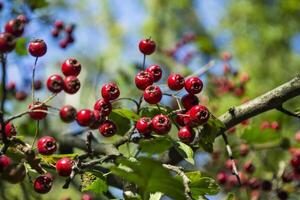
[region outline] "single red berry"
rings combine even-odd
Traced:
[[[9,157],[5,155],[1,155],[0,158],[0,173],[1,173],[7,169],[7,168],[12,162],[11,158],[9,158]]]
[[[89,126],[94,120],[95,119],[94,112],[88,109],[83,109],[77,112],[77,116],[76,120],[79,125],[82,126]]]
[[[169,118],[165,115],[161,114],[154,116],[152,120],[152,125],[153,131],[160,135],[164,135],[168,133],[171,129],[171,122]]]
[[[178,132],[178,138],[183,142],[188,144],[192,142],[193,142],[195,135],[195,133],[192,128],[188,126],[185,126],[181,128],[180,129]]]
[[[94,116],[94,120],[90,123],[89,127],[92,129],[98,129],[103,121],[103,120],[102,116],[100,112],[96,110],[93,111]]]
[[[89,194],[83,194],[82,198],[80,199],[83,200],[93,200],[92,196]]]
[[[190,119],[189,120],[189,125],[194,126],[198,126],[203,124],[207,122],[210,116],[210,114],[208,110],[205,106],[201,105],[197,105],[195,106],[194,106],[189,110],[187,114],[188,114]]]
[[[58,29],[63,29],[64,27],[64,22],[61,20],[56,20],[54,24],[54,26]]]
[[[105,121],[101,124],[99,128],[99,132],[100,132],[102,136],[106,137],[110,137],[114,135],[115,133],[116,135],[117,129],[117,128],[114,122],[110,121],[111,120],[107,120]]]
[[[76,109],[72,106],[70,105],[67,105],[63,106],[60,110],[60,116],[61,120],[67,123],[73,122],[76,119],[77,113]]]
[[[244,156],[248,155],[249,151],[249,146],[246,144],[241,144],[239,148],[240,152],[240,155],[243,156]]]
[[[15,47],[16,46],[16,42],[15,38],[12,34],[8,33],[0,33],[0,52],[3,53],[8,53],[12,51]]]
[[[25,24],[21,21],[17,19],[11,19],[13,20],[9,20],[5,25],[5,32],[9,33],[15,36],[15,37],[19,37],[23,34],[25,26]]]
[[[203,88],[203,83],[200,78],[196,77],[191,77],[185,80],[185,88],[187,92],[192,94],[196,94],[201,92]]]
[[[146,88],[154,83],[154,79],[152,74],[146,71],[142,71],[138,73],[135,77],[135,83],[137,88],[141,90],[145,90]]]
[[[217,175],[217,180],[219,184],[223,184],[222,185],[226,183],[228,175],[227,177],[227,174],[224,172],[219,172]]]
[[[58,75],[54,74],[56,75],[52,75],[48,78],[47,82],[47,86],[48,90],[54,93],[58,93],[62,91],[64,87],[64,82],[63,78],[59,75]]]
[[[46,54],[47,50],[47,46],[45,42],[43,42],[45,41],[41,39],[38,39],[34,40],[30,42],[28,50],[30,54],[34,57],[41,57]]]
[[[29,22],[28,18],[23,14],[19,15],[15,18],[25,24]]]
[[[143,117],[139,119],[136,124],[136,128],[138,131],[140,133],[144,135],[149,136],[151,134],[152,130],[152,122],[151,118],[147,117]]]
[[[168,86],[171,90],[175,90],[176,91],[180,90],[184,87],[185,81],[184,82],[184,77],[179,74],[171,74],[168,78],[167,82]]]
[[[113,100],[118,98],[120,94],[120,91],[118,87],[115,83],[108,83],[104,85],[103,86],[101,90],[102,97],[107,101]]]
[[[159,103],[162,98],[162,93],[160,88],[158,87],[160,86],[151,85],[147,87],[144,92],[143,96],[145,101],[150,104],[155,104]]]
[[[75,76],[67,76],[64,80],[64,91],[69,94],[75,94],[79,90],[81,85],[79,79]]]
[[[186,111],[184,110],[180,111],[177,111],[175,114],[175,122],[180,126],[185,126],[184,119]]]
[[[35,179],[34,184],[34,190],[38,193],[43,194],[47,193],[51,190],[53,182],[53,178],[51,176],[47,175],[42,175],[40,176],[39,176]]]
[[[40,90],[43,86],[42,81],[40,80],[35,80],[34,83],[34,89],[36,90]]]
[[[21,101],[25,100],[27,97],[27,93],[23,91],[19,91],[15,93],[15,96],[16,100]]]
[[[37,148],[39,153],[43,155],[50,155],[54,153],[56,151],[57,147],[56,141],[53,137],[47,136],[43,136],[45,137],[40,138],[37,143]]]
[[[47,113],[48,109],[46,105],[41,103],[42,102],[34,102],[32,105],[32,102],[29,106],[30,111],[31,110],[29,113],[30,118],[34,119],[35,120],[40,120],[44,119],[47,115]]]
[[[94,109],[99,111],[102,114],[100,115],[107,116],[111,113],[112,109],[112,106],[110,102],[105,100],[106,99],[100,99],[96,101],[94,105]]]
[[[63,39],[59,41],[59,46],[63,49],[65,49],[68,45],[69,43],[67,39]]]
[[[69,24],[71,25],[67,25],[65,28],[65,32],[68,34],[74,33],[73,32],[75,28],[75,25],[73,24]]]
[[[57,161],[56,166],[56,170],[59,175],[65,177],[70,176],[71,172],[72,172],[73,160],[70,160],[72,159],[65,157],[67,158],[61,158],[61,159]]]
[[[59,36],[60,31],[58,29],[54,29],[51,31],[51,35],[55,38]]]
[[[161,78],[162,76],[162,72],[161,68],[157,65],[152,65],[148,67],[147,66],[146,71],[151,74],[152,74],[153,78],[154,78],[154,82],[158,82]]]
[[[143,54],[148,55],[152,54],[155,50],[156,49],[156,45],[154,41],[150,39],[144,39],[140,41],[139,44],[139,49]]]
[[[254,190],[259,189],[261,185],[260,181],[258,180],[254,177],[250,179],[249,178],[248,183],[249,187]]]
[[[245,163],[243,167],[246,172],[251,174],[255,171],[255,167],[251,161],[249,161]]]
[[[17,133],[17,132],[14,125],[13,124],[9,122],[9,124],[8,122],[5,126],[5,133],[7,137],[11,137],[16,135]]]
[[[199,104],[199,101],[198,97],[193,94],[189,94],[191,93],[185,95],[181,98],[181,102],[184,108],[188,110],[192,108],[194,106]]]

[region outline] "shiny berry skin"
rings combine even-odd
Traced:
[[[79,111],[78,110],[76,120],[79,125],[82,126],[89,126],[95,119],[94,112],[88,109],[83,109]]]
[[[222,185],[226,183],[228,177],[226,173],[224,172],[220,172],[217,174],[217,178],[216,178],[219,184],[223,184]]]
[[[107,116],[111,113],[112,109],[112,106],[110,102],[105,100],[106,99],[100,99],[96,101],[94,105],[94,109],[99,111],[102,114],[100,115]]]
[[[155,50],[156,48],[156,44],[153,40],[149,39],[143,39],[145,40],[141,40],[139,43],[139,49],[144,55],[148,55],[152,54]]]
[[[150,104],[155,104],[159,103],[162,98],[162,94],[161,90],[158,86],[152,85],[150,86],[148,86],[145,90],[143,96],[145,101]]]
[[[2,173],[12,162],[11,158],[9,158],[9,157],[5,155],[1,155],[0,158],[0,173]]]
[[[47,113],[48,109],[46,105],[45,105],[40,102],[34,102],[34,104],[30,104],[29,107],[29,109],[33,109],[31,110],[33,111],[29,112],[30,119],[31,118],[35,120],[40,120],[44,119],[47,115]],[[39,111],[34,111],[37,110]],[[42,111],[44,112],[39,112]]]
[[[146,71],[142,71],[138,73],[135,77],[135,84],[137,88],[141,90],[145,90],[146,88],[154,83],[154,79],[152,74]]]
[[[108,83],[104,85],[103,86],[101,90],[102,97],[107,101],[114,100],[118,98],[120,94],[120,91],[118,87],[115,83]]]
[[[76,76],[67,76],[64,80],[64,91],[69,94],[75,94],[79,90],[81,86],[80,82]]]
[[[100,132],[102,136],[106,137],[110,137],[116,134],[117,130],[117,128],[114,122],[113,122],[109,120],[105,120],[100,126],[99,128],[99,132]]]
[[[195,131],[194,133],[193,129],[188,126],[184,126],[183,128],[182,126],[178,132],[178,137],[180,140],[181,141],[188,144],[192,142],[193,142],[195,135]]]
[[[203,88],[203,83],[200,78],[196,77],[191,77],[185,80],[185,88],[187,92],[193,94],[197,94],[201,92]]]
[[[54,24],[54,26],[58,29],[63,29],[64,27],[64,22],[61,20],[56,20]]]
[[[56,141],[53,137],[47,136],[43,136],[45,137],[40,138],[37,143],[37,148],[39,153],[43,155],[50,155],[54,153],[57,149],[57,146]]]
[[[162,114],[160,114],[155,116],[154,116],[152,120],[152,127],[154,132],[160,135],[164,135],[168,133],[171,129],[171,123],[170,119],[166,116]]]
[[[243,167],[246,172],[250,174],[251,174],[255,171],[255,167],[251,161],[249,161],[245,163]]]
[[[152,65],[148,67],[147,66],[146,71],[151,74],[152,74],[153,78],[154,78],[154,82],[158,82],[161,78],[162,76],[162,72],[161,68],[157,65]]]
[[[138,131],[140,133],[144,135],[149,136],[152,130],[152,122],[151,118],[147,117],[143,117],[139,119],[136,124],[136,128]]]
[[[192,94],[187,94],[185,95],[181,98],[181,102],[184,108],[188,110],[192,108],[194,106],[199,104],[199,100],[198,97]]]
[[[181,111],[176,112],[175,117],[175,119],[174,119],[176,123],[180,126],[185,126],[184,120],[184,116],[186,112],[185,110]]]
[[[30,42],[28,50],[30,54],[34,57],[41,57],[46,54],[47,50],[47,46],[45,42],[43,42],[45,41],[41,39],[38,39],[34,40]]]
[[[189,115],[190,119],[190,125],[193,126],[198,126],[203,124],[207,122],[209,118],[210,114],[208,110],[205,106],[201,105],[198,105],[194,106],[189,110],[187,114]]]
[[[64,82],[63,78],[59,75],[52,75],[48,78],[47,82],[47,86],[48,90],[54,93],[58,93],[62,91],[64,87]]]
[[[48,193],[51,190],[53,182],[53,178],[49,175],[43,175],[39,176],[35,179],[34,184],[34,189],[37,193],[44,194]]]
[[[61,120],[67,123],[73,122],[76,119],[77,113],[76,109],[72,106],[70,105],[66,105],[61,108],[59,113],[60,115]]]
[[[17,132],[14,125],[13,124],[9,122],[9,124],[8,122],[5,126],[5,133],[7,137],[11,137],[16,135],[17,133]]]
[[[70,59],[65,60],[62,65],[61,68],[62,71],[65,76],[78,76],[81,70],[81,65],[77,60],[73,58],[68,58]]]
[[[179,74],[172,74],[168,77],[167,82],[168,86],[171,90],[175,90],[176,91],[180,90],[184,87],[185,81],[184,82],[184,77]]]
[[[0,33],[0,52],[3,53],[8,53],[12,51],[15,47],[16,46],[16,42],[15,38],[12,34],[8,33]]]
[[[96,110],[93,111],[94,116],[94,120],[90,123],[89,127],[92,129],[98,129],[103,121],[103,120],[102,116],[100,112]]]
[[[72,172],[73,160],[70,160],[72,159],[65,157],[67,158],[63,158],[57,161],[56,166],[56,170],[59,175],[65,177],[70,176],[71,172]]]
[[[15,36],[15,37],[19,37],[23,34],[25,26],[25,24],[21,21],[17,19],[14,19],[10,20],[6,23],[5,28],[5,32],[9,33]]]

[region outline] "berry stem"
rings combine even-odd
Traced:
[[[35,98],[35,91],[34,87],[35,73],[37,63],[38,59],[38,57],[36,57],[35,60],[32,71],[32,86],[31,84],[32,88],[32,102],[34,102]]]

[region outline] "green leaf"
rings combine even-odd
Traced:
[[[195,180],[190,183],[190,187],[193,198],[197,199],[199,196],[204,195],[215,195],[220,191],[220,187],[219,186],[215,181],[214,179],[207,177],[202,177],[197,180]]]
[[[140,118],[141,117],[132,111],[128,109],[113,109],[112,112],[121,116],[130,120],[136,121],[140,119]]]
[[[262,131],[258,128],[249,127],[249,128],[244,129],[244,131],[242,133],[241,138],[247,141],[247,143],[257,143],[264,143],[274,141],[280,139],[280,135],[273,130],[271,128],[269,131],[269,129]]]
[[[177,145],[175,147],[176,149],[185,160],[193,165],[195,164],[194,159],[194,153],[191,147],[187,145],[184,143],[177,141],[179,142],[176,142]]]
[[[157,154],[162,153],[169,149],[173,144],[171,140],[170,142],[170,139],[166,137],[156,137],[156,138],[148,140],[143,140],[139,143],[140,145],[141,151],[146,153],[153,154]]]
[[[18,55],[23,56],[28,55],[28,52],[26,47],[28,40],[28,38],[18,38],[16,42],[16,45],[15,50]]]
[[[127,181],[131,182],[135,184],[139,187],[139,191],[141,192],[143,199],[148,199],[150,194],[151,193],[160,192],[174,199],[181,200],[185,199],[183,183],[171,175],[168,170],[163,167],[158,161],[153,160],[149,158],[138,158],[137,162],[133,162],[123,158],[120,158],[116,161],[123,166],[125,166],[131,170],[125,170],[122,168],[115,166],[111,168],[112,173],[116,174],[116,175],[121,177]]]
[[[110,119],[116,124],[117,128],[117,134],[119,135],[123,135],[129,130],[131,126],[130,124],[130,120],[128,118],[124,117],[118,113],[113,112],[109,115],[109,119]]]

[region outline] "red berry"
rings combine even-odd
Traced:
[[[70,105],[67,105],[63,106],[60,110],[60,116],[61,120],[67,123],[73,122],[76,119],[77,113],[76,109],[72,106]]]
[[[141,40],[139,43],[139,49],[143,54],[148,55],[152,54],[155,50],[156,49],[156,45],[154,41],[150,39],[143,39],[145,40]]]
[[[62,65],[61,68],[62,71],[65,76],[78,76],[81,70],[81,65],[77,60],[73,58],[68,58],[70,59],[65,60]]]
[[[9,33],[15,36],[16,37],[18,37],[22,35],[24,31],[25,25],[23,22],[17,19],[13,19],[9,21],[8,21],[5,26],[5,32]]]
[[[56,166],[56,170],[59,175],[65,177],[70,176],[71,172],[72,172],[73,160],[70,160],[72,159],[65,157],[67,158],[63,158],[57,161]]]
[[[16,100],[21,101],[25,100],[27,97],[27,93],[23,91],[19,91],[17,92],[16,92],[15,96]]]
[[[185,82],[185,88],[187,92],[192,94],[196,94],[201,92],[203,87],[203,82],[199,79],[201,78],[195,77],[192,77],[188,78]]]
[[[222,183],[222,185],[226,183],[227,179],[227,174],[224,172],[219,172],[217,175],[217,180],[221,185]]]
[[[188,124],[192,126],[198,126],[203,124],[207,122],[209,118],[210,114],[208,110],[205,106],[201,105],[198,105],[194,106],[189,110],[187,114],[188,114],[190,119]]]
[[[98,99],[94,105],[94,109],[99,111],[102,114],[100,115],[107,116],[111,113],[112,109],[112,106],[110,102],[105,100],[106,99],[99,99],[99,101]]]
[[[143,96],[146,102],[150,104],[155,104],[159,103],[162,98],[162,94],[161,89],[157,86],[153,85],[151,85],[147,87],[144,92]]]
[[[102,135],[102,136],[106,137],[110,137],[114,135],[115,133],[116,135],[117,129],[117,128],[114,122],[110,121],[111,120],[107,120],[105,121],[100,125],[99,130],[99,131]]]
[[[0,172],[1,174],[4,170],[5,172],[5,170],[12,162],[12,161],[9,157],[5,155],[1,155],[0,158]]]
[[[53,137],[47,136],[43,136],[45,137],[40,138],[37,143],[37,148],[39,153],[43,155],[49,155],[53,154],[56,150],[57,148],[56,141]]]
[[[195,135],[195,131],[194,133],[193,129],[188,126],[185,126],[181,128],[180,129],[178,133],[178,138],[183,142],[188,144],[192,142],[193,142]]]
[[[56,20],[54,24],[54,26],[58,29],[63,29],[64,25],[63,21],[61,20]]]
[[[251,174],[255,171],[255,167],[251,161],[249,161],[245,163],[243,167],[246,172]]]
[[[51,35],[56,38],[57,37],[59,36],[60,31],[58,29],[54,29],[51,31]]]
[[[154,79],[152,74],[146,71],[142,71],[138,73],[135,77],[135,83],[137,88],[141,90],[145,90],[146,88],[154,83]]]
[[[29,105],[29,110],[30,108],[31,112],[29,112],[30,119],[31,118],[35,120],[40,120],[44,119],[47,115],[47,113],[48,109],[46,105],[45,105],[40,102],[34,102],[34,103]]]
[[[40,90],[41,89],[43,85],[41,80],[38,80],[34,81],[34,89],[36,90]]]
[[[5,133],[7,137],[11,137],[16,135],[17,133],[17,132],[13,124],[9,122],[9,124],[8,122],[5,126]],[[2,129],[0,124],[0,131]]]
[[[176,112],[175,117],[175,122],[180,126],[185,126],[184,119],[184,118],[186,111],[184,110],[182,111],[180,111]]]
[[[38,193],[43,194],[48,193],[51,189],[53,182],[53,178],[51,176],[47,175],[42,175],[40,176],[39,176],[35,179],[34,184],[34,190]]]
[[[147,117],[143,117],[139,119],[136,124],[136,128],[138,131],[140,133],[144,135],[149,136],[151,134],[152,128],[152,122],[151,118]]]
[[[188,110],[192,108],[194,106],[199,104],[199,101],[198,97],[193,94],[189,94],[191,93],[185,95],[181,98],[181,102],[184,108]]]
[[[164,135],[168,133],[171,129],[171,123],[170,119],[166,116],[162,114],[160,114],[155,116],[154,116],[152,120],[152,125],[153,131],[160,135]]]
[[[80,82],[76,76],[67,76],[64,80],[64,91],[69,94],[75,94],[79,90],[81,85]]]
[[[103,119],[100,112],[96,110],[93,111],[94,113],[93,112],[94,116],[94,120],[90,123],[89,127],[92,129],[98,129],[101,124],[103,121]]]
[[[64,87],[64,82],[63,78],[59,75],[52,75],[48,78],[47,82],[47,86],[48,90],[54,93],[58,93],[62,91]]]
[[[8,33],[0,33],[0,52],[3,53],[8,53],[12,51],[15,47],[16,43],[15,37],[12,34]]]
[[[47,46],[45,42],[43,42],[45,41],[41,39],[37,39],[32,41],[31,41],[29,45],[29,48],[28,49],[30,54],[35,57],[40,57],[46,54],[47,50]]]
[[[120,92],[118,86],[114,83],[108,83],[104,85],[103,86],[101,90],[102,97],[107,101],[113,100],[118,98],[120,94]]]
[[[152,74],[153,78],[154,78],[154,82],[158,82],[161,78],[162,76],[162,72],[161,68],[157,65],[152,65],[148,67],[147,66],[146,71],[151,74]]]
[[[168,78],[167,82],[168,86],[171,90],[175,90],[176,91],[180,90],[184,87],[185,81],[184,82],[184,77],[179,74],[171,74]]]
[[[82,126],[88,126],[93,122],[94,122],[95,119],[94,112],[88,109],[83,109],[77,112],[77,116],[76,120],[79,125]]]

